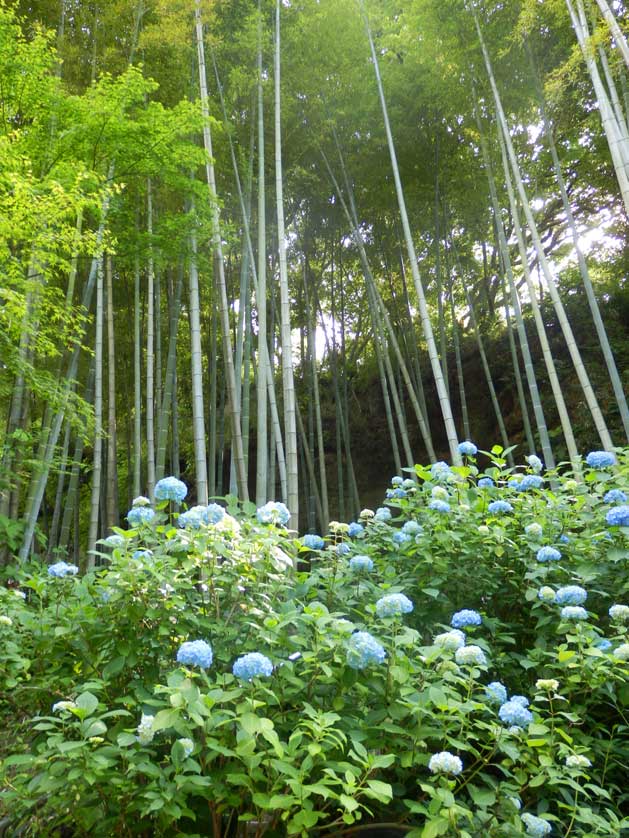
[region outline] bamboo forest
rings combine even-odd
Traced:
[[[0,724],[0,838],[286,838],[545,838],[629,837],[629,3],[613,0],[0,0]]]

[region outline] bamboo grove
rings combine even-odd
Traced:
[[[449,0],[117,0],[0,3],[0,444],[0,558],[71,555],[90,566],[96,541],[123,520],[132,498],[152,492],[165,473],[186,477],[198,504],[230,493],[245,501],[285,500],[293,529],[326,531],[330,516],[348,520],[359,511],[378,475],[426,461],[459,461],[458,441],[474,437],[540,455],[548,467],[566,461],[578,472],[584,447],[612,448],[629,442],[626,237],[629,208],[629,52],[624,2]]]

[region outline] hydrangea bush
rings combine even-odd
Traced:
[[[354,528],[333,521],[329,535],[294,539],[286,527],[291,513],[282,503],[184,507],[188,487],[167,479],[154,510],[147,502],[133,505],[154,515],[129,517],[130,530],[116,530],[102,545],[101,566],[85,576],[33,566],[11,572],[19,587],[0,587],[0,660],[5,728],[1,814],[10,834],[96,836],[236,835],[296,836],[353,834],[364,821],[401,823],[410,838],[510,838],[514,836],[621,836],[628,827],[629,594],[627,528],[622,514],[607,516],[629,490],[628,452],[585,460],[582,479],[546,471],[534,454],[513,471],[499,446],[487,452],[467,442],[464,466],[417,466],[411,477],[395,476],[387,503],[375,513],[363,509]]]

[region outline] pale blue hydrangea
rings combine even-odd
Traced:
[[[518,490],[523,476],[517,475],[513,475],[508,479],[507,484],[509,488],[513,489]]]
[[[154,737],[153,723],[155,719],[154,715],[142,714],[140,723],[137,728],[136,740],[142,745],[147,745],[151,743]]]
[[[606,638],[602,638],[595,642],[594,646],[602,652],[607,652],[612,648],[612,644],[610,640]]]
[[[350,522],[348,530],[348,537],[353,538],[361,537],[364,533],[364,526],[357,522]]]
[[[522,478],[517,487],[517,491],[522,492],[534,489],[538,489],[542,488],[544,480],[540,475],[534,474],[527,474]]]
[[[603,502],[607,504],[624,504],[627,500],[627,495],[622,490],[618,489],[612,489],[605,493],[603,498]]]
[[[486,476],[479,479],[477,484],[479,488],[490,488],[495,486],[495,483],[493,479]]]
[[[476,645],[469,645],[467,646],[463,646],[456,650],[455,655],[456,662],[461,665],[476,666],[474,665],[483,666],[487,664],[486,656],[480,647]]]
[[[154,495],[157,501],[171,501],[177,503],[181,503],[187,495],[187,487],[185,483],[173,476],[169,476],[159,480],[155,486]]]
[[[538,540],[542,537],[543,533],[543,529],[541,525],[537,522],[533,522],[525,526],[525,534],[533,539]]]
[[[465,633],[457,629],[453,629],[453,630],[436,635],[433,639],[433,645],[443,648],[450,651],[455,651],[465,645],[466,639]]]
[[[213,653],[211,645],[203,640],[196,640],[194,641],[186,641],[180,647],[177,653],[176,660],[180,663],[192,666],[198,666],[203,669],[207,669],[211,666],[213,659]]]
[[[215,525],[221,522],[225,516],[225,511],[223,507],[216,503],[210,503],[206,509],[206,520],[209,525]]]
[[[392,519],[392,513],[388,508],[384,507],[379,507],[376,511],[374,515],[374,520],[380,522],[386,522]]]
[[[624,643],[617,647],[613,652],[613,656],[617,659],[621,661],[629,661],[629,643]]]
[[[538,598],[543,601],[549,603],[554,603],[555,599],[556,593],[552,587],[548,586],[542,586],[538,592]]]
[[[616,462],[616,457],[612,452],[602,451],[591,451],[586,457],[586,464],[590,467],[596,469],[601,469],[613,466]]]
[[[311,550],[320,550],[324,548],[325,544],[324,539],[320,535],[314,534],[305,534],[302,540],[303,545],[307,548]]]
[[[269,501],[264,505],[257,509],[256,516],[259,523],[264,524],[275,524],[283,526],[287,525],[290,519],[290,512],[284,503],[280,502]]]
[[[140,549],[133,552],[132,558],[136,560],[148,560],[153,558],[153,554],[151,550],[144,550]]]
[[[191,739],[187,738],[181,738],[176,740],[183,749],[183,754],[185,760],[193,753],[194,749],[194,743]]]
[[[561,558],[561,554],[559,550],[550,546],[543,546],[537,551],[536,556],[537,561],[544,563],[549,562],[559,561]]]
[[[418,535],[423,532],[422,526],[417,522],[413,520],[409,520],[402,526],[402,531],[406,533],[410,536],[414,536]]]
[[[455,776],[459,775],[463,769],[463,765],[461,759],[457,756],[447,751],[443,751],[432,755],[427,766],[432,773],[438,773],[449,774]]]
[[[413,604],[411,600],[402,593],[393,593],[381,597],[376,603],[376,615],[381,618],[392,617],[396,617],[413,611]]]
[[[527,697],[520,695],[514,695],[508,700],[519,705],[526,708],[530,705],[530,701]]]
[[[432,498],[442,500],[449,501],[450,497],[448,490],[441,486],[436,486],[432,488],[431,493]]]
[[[364,631],[355,632],[349,639],[347,649],[347,663],[352,669],[361,670],[366,668],[372,664],[382,664],[386,657],[386,653],[383,647],[370,633]]]
[[[582,605],[586,600],[588,595],[586,590],[580,586],[576,585],[566,585],[568,586],[563,586],[558,589],[555,596],[555,602],[559,605],[570,605],[575,606]]]
[[[407,495],[406,491],[401,487],[397,487],[392,489],[387,489],[385,494],[387,499],[398,499],[405,498]]]
[[[415,480],[408,478],[403,481],[402,486],[407,492],[410,490],[415,490],[417,487]]]
[[[48,575],[57,578],[63,578],[69,576],[73,576],[78,573],[79,569],[76,565],[67,563],[63,561],[61,561],[48,566]]]
[[[469,609],[463,609],[463,610],[456,612],[451,619],[450,625],[455,628],[464,628],[468,626],[476,626],[482,624],[482,617],[477,611]]]
[[[352,572],[371,572],[374,566],[373,561],[368,555],[356,555],[351,558],[349,562],[349,567]]]
[[[197,530],[203,525],[207,523],[207,508],[201,505],[197,505],[180,514],[177,522],[179,527],[187,529]]]
[[[104,544],[112,548],[123,548],[125,545],[125,538],[118,534],[113,534],[104,539]]]
[[[499,515],[508,514],[513,511],[513,506],[509,502],[502,500],[497,500],[490,503],[487,508],[489,513],[493,515]]]
[[[476,445],[470,441],[464,441],[458,444],[458,449],[459,453],[465,456],[474,456],[477,454],[478,450]]]
[[[526,828],[526,834],[532,838],[544,838],[551,833],[552,828],[550,823],[540,818],[529,813],[525,813],[520,817]]]
[[[560,615],[562,620],[571,621],[579,621],[588,619],[588,613],[582,606],[566,606],[561,609]]]
[[[397,531],[393,533],[392,539],[394,543],[400,546],[411,541],[411,535],[406,532],[402,529]]]
[[[399,487],[403,486],[404,480],[404,478],[398,475],[395,475],[391,480],[391,484],[395,487]]]
[[[622,604],[614,604],[609,608],[608,613],[611,619],[616,622],[629,622],[629,606]]]
[[[559,537],[559,542],[563,544],[567,544],[570,543],[570,539],[568,535],[564,533],[562,533]]]
[[[606,521],[609,526],[618,526],[629,527],[629,505],[620,505],[609,510],[606,515]]]
[[[431,477],[434,482],[448,482],[453,478],[453,474],[449,465],[443,461],[438,461],[431,466]]]
[[[488,702],[492,704],[502,705],[507,702],[508,694],[505,686],[500,682],[490,682],[485,688],[485,695]]]
[[[262,654],[257,652],[248,653],[238,658],[233,665],[232,670],[234,676],[243,681],[251,682],[254,677],[271,677],[273,670],[273,665],[269,658]]]
[[[340,543],[334,548],[338,556],[339,555],[347,555],[351,550],[351,546],[346,543]]]
[[[429,509],[440,513],[445,514],[450,512],[450,505],[447,501],[438,499],[433,499],[429,504]]]
[[[502,722],[506,725],[510,726],[514,725],[520,727],[526,727],[533,719],[532,713],[524,706],[520,702],[506,701],[499,709],[498,714]]]
[[[136,527],[142,524],[149,524],[155,517],[155,512],[152,508],[144,506],[138,506],[132,508],[127,514],[127,519],[131,527]]]
[[[543,468],[543,463],[541,459],[535,454],[531,454],[525,458],[527,463],[532,470],[537,473],[541,472]]]

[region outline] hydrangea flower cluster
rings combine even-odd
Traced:
[[[612,648],[612,643],[606,638],[602,638],[594,644],[597,649],[604,653],[608,651]]]
[[[492,704],[503,705],[507,702],[508,696],[506,688],[501,682],[490,682],[485,688],[485,695],[488,702]]]
[[[493,515],[501,515],[511,513],[513,510],[513,506],[509,502],[502,500],[497,500],[490,503],[487,508],[489,513]]]
[[[151,550],[137,550],[132,553],[132,559],[141,561],[145,559],[153,559],[153,554]]]
[[[538,679],[535,684],[535,687],[540,690],[555,692],[559,687],[559,682],[555,679]]]
[[[612,489],[605,493],[603,498],[603,502],[607,504],[624,504],[627,500],[627,495],[622,490],[616,489]]]
[[[398,475],[395,475],[391,480],[391,482],[392,486],[397,487],[403,486],[404,480],[404,478]]]
[[[480,488],[490,488],[495,486],[495,483],[493,479],[489,477],[483,477],[478,480],[477,486]]]
[[[447,501],[438,499],[433,499],[429,504],[429,509],[444,514],[449,513],[450,509],[450,505]]]
[[[128,523],[133,527],[137,527],[143,524],[149,524],[155,517],[155,512],[151,507],[143,506],[134,506],[127,514]]]
[[[350,558],[349,567],[353,572],[371,572],[374,565],[372,559],[366,555],[357,555]]]
[[[52,709],[52,713],[61,712],[69,712],[77,706],[75,702],[70,700],[63,700],[53,704]]]
[[[476,666],[474,665],[483,666],[487,664],[486,656],[480,647],[476,645],[469,645],[467,646],[463,646],[456,650],[455,655],[455,661],[461,665]]]
[[[474,456],[477,454],[478,450],[476,445],[470,441],[464,441],[458,444],[458,449],[459,453],[465,456]]]
[[[210,503],[206,509],[206,520],[209,525],[214,525],[219,523],[225,518],[225,511],[223,507],[216,503]]]
[[[181,738],[175,741],[182,747],[184,759],[187,759],[191,755],[194,750],[194,743],[191,739],[187,738]]]
[[[324,548],[325,544],[324,539],[320,536],[316,534],[305,534],[302,540],[303,545],[307,548],[311,550],[320,550]]]
[[[147,745],[151,743],[154,737],[153,725],[155,718],[153,715],[142,714],[140,723],[137,728],[136,740],[142,745]]]
[[[624,661],[629,661],[629,643],[624,643],[617,647],[613,652],[614,657],[619,660]]]
[[[192,507],[179,515],[177,523],[180,528],[198,530],[203,524],[207,523],[207,511],[206,506],[198,505]]]
[[[357,522],[353,522],[349,524],[348,533],[349,538],[356,538],[362,536],[364,533],[364,526]]]
[[[238,658],[233,665],[232,671],[235,677],[244,681],[251,682],[254,677],[271,677],[273,670],[273,665],[269,658],[262,654],[257,652],[248,653]]]
[[[537,540],[542,537],[543,529],[541,525],[537,522],[533,522],[525,526],[525,534],[530,537]]]
[[[207,669],[212,665],[213,657],[213,653],[211,645],[203,640],[196,640],[194,641],[186,641],[180,647],[177,653],[176,660],[180,663],[192,666],[198,666],[203,669]]]
[[[531,712],[523,704],[516,700],[511,699],[500,706],[498,714],[503,723],[510,726],[514,725],[520,727],[525,727],[532,721],[533,717]]]
[[[274,524],[283,526],[287,525],[290,519],[290,512],[284,503],[279,502],[270,501],[257,509],[256,516],[259,523],[264,524]]]
[[[381,618],[402,616],[402,614],[413,612],[413,604],[411,600],[402,593],[395,593],[381,597],[376,603],[376,615]]]
[[[403,530],[398,530],[393,534],[392,539],[394,543],[400,546],[411,541],[411,536]]]
[[[586,457],[586,464],[590,467],[596,469],[601,469],[615,465],[616,461],[616,457],[612,452],[602,451],[591,451]]]
[[[174,476],[169,476],[161,479],[156,483],[154,493],[156,500],[163,501],[170,501],[181,504],[187,495],[187,485]]]
[[[463,765],[460,758],[447,751],[443,751],[432,755],[427,766],[432,773],[438,773],[449,774],[455,776],[459,775],[463,769]]]
[[[387,499],[398,499],[405,498],[407,493],[403,488],[399,487],[391,489],[387,489],[385,494]]]
[[[388,508],[384,507],[379,507],[376,511],[374,515],[374,520],[378,522],[386,522],[392,519],[392,513]]]
[[[521,492],[533,489],[539,489],[542,487],[544,480],[540,475],[534,474],[527,474],[522,478],[517,487],[517,491]]]
[[[345,543],[341,543],[337,545],[334,548],[338,556],[339,555],[347,555],[351,550],[350,545]]]
[[[578,754],[574,754],[566,756],[565,763],[567,767],[580,769],[585,768],[591,767],[592,763],[586,756]]]
[[[617,622],[629,622],[629,606],[622,604],[613,604],[609,609],[608,613],[611,619]]]
[[[465,634],[461,631],[457,629],[453,629],[453,630],[436,635],[433,639],[433,645],[438,646],[451,651],[455,651],[465,645],[466,639]]]
[[[629,505],[620,505],[609,510],[606,515],[606,521],[609,526],[618,526],[629,527]]]
[[[548,546],[543,546],[537,551],[536,556],[537,561],[544,563],[549,562],[559,561],[561,558],[561,552],[555,548]]]
[[[464,609],[457,612],[452,616],[450,624],[453,627],[459,629],[469,626],[480,625],[482,624],[482,617],[477,611],[469,609]]]
[[[532,454],[525,457],[525,459],[529,466],[534,472],[538,473],[542,471],[543,467],[543,462],[536,454]]]
[[[586,600],[588,595],[585,589],[576,585],[560,586],[555,595],[555,602],[559,605],[566,605],[575,606],[582,605]]]
[[[573,621],[588,620],[588,615],[586,609],[580,606],[566,606],[561,609],[561,620]]]
[[[413,520],[409,520],[403,525],[402,530],[405,533],[411,536],[415,536],[421,534],[423,530],[422,526],[417,522]]]
[[[125,543],[125,538],[118,534],[113,534],[104,539],[104,544],[110,547],[115,548],[120,548],[124,547]]]
[[[403,480],[402,486],[407,492],[411,490],[415,490],[417,487],[416,481],[410,478],[408,478]]]
[[[525,813],[520,817],[525,826],[527,835],[531,838],[544,838],[551,833],[552,828],[550,823],[540,818],[529,813]]]
[[[63,578],[67,576],[73,576],[77,574],[79,570],[78,566],[61,561],[48,566],[48,575],[57,578]]]
[[[134,498],[132,502],[132,507],[143,506],[150,506],[151,502],[150,499],[144,496],[139,496]]]
[[[370,633],[363,631],[353,633],[348,642],[347,651],[347,662],[350,667],[357,670],[362,670],[373,664],[379,664],[383,663],[386,657],[386,653],[383,647]]]
[[[448,482],[453,478],[453,474],[449,465],[443,461],[438,461],[432,465],[430,471],[432,480],[438,483],[444,482]]]

